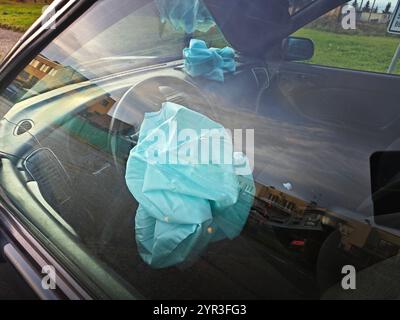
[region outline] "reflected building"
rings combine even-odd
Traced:
[[[272,186],[265,186],[259,183],[256,183],[256,195],[251,218],[255,223],[264,223],[278,227],[287,228],[310,229],[321,230],[321,215],[324,214],[325,210],[318,208],[316,203],[312,202],[307,202],[298,198],[278,190]]]
[[[10,106],[14,103],[31,98],[39,94],[41,94],[64,87],[68,84],[75,84],[89,82],[89,79],[75,69],[69,66],[65,66],[42,55],[38,55],[24,69],[2,97]],[[116,102],[109,93],[99,87],[89,83],[89,86],[83,86],[76,89],[69,90],[68,93],[61,93],[60,98],[65,94],[87,95],[88,90],[91,90],[91,94],[94,98],[89,101],[85,100],[84,104],[79,107],[82,111],[70,119],[66,118],[62,119],[59,126],[64,128],[79,139],[83,139],[97,148],[106,149],[108,143],[106,138],[99,139],[98,136],[106,137],[108,133],[112,119],[110,112]]]
[[[21,72],[17,78],[18,83],[20,83],[23,88],[41,93],[65,86],[66,83],[73,84],[88,81],[88,78],[73,68],[68,66],[64,66],[56,61],[53,61],[47,58],[42,55],[38,55],[35,59],[33,59],[25,69]],[[89,102],[85,111],[85,115],[91,118],[93,122],[100,126],[105,125],[105,120],[104,118],[109,112],[115,103],[115,101],[110,94],[104,91],[104,95],[100,95],[95,99]]]
[[[66,82],[68,84],[81,82],[89,80],[87,78],[73,68],[68,66],[64,66],[56,61],[53,61],[47,58],[42,55],[38,55],[35,59],[33,59],[17,77],[16,82],[23,88],[27,90],[33,90],[34,92],[41,93],[65,86]]]

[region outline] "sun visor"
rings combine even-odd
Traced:
[[[263,56],[268,48],[276,42],[285,37],[290,24],[289,5],[288,0],[232,0],[228,1],[214,0],[204,0],[204,2],[229,43],[239,52],[253,56]]]

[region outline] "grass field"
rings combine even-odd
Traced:
[[[315,44],[315,55],[311,62],[312,63],[330,66],[379,72],[386,72],[395,51],[400,42],[400,37],[369,36],[361,35],[351,35],[339,34],[311,29],[301,29],[295,35],[312,39]],[[400,68],[398,68],[397,73],[400,73]]]
[[[42,12],[43,4],[23,3],[16,4],[14,1],[0,0],[0,27],[13,30],[22,32],[26,31],[35,20],[40,16]]]

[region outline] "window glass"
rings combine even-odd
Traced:
[[[295,33],[294,35],[311,39],[315,45],[315,53],[310,63],[326,66],[373,72],[386,73],[388,70],[399,43],[398,36],[387,33],[387,28],[391,17],[397,3],[397,1],[349,1],[348,3],[333,10],[327,13]],[[393,73],[400,73],[399,69]]]
[[[190,38],[195,37],[206,41],[209,46],[222,47],[228,44],[216,25],[212,23],[205,29],[201,27],[188,34],[184,29],[177,29],[177,25],[173,24],[174,20],[163,20],[160,16],[161,7],[154,4],[144,4],[142,0],[131,4],[124,1],[119,7],[115,15],[108,15],[108,1],[102,1],[97,5],[97,9],[87,13],[85,19],[78,24],[74,24],[63,36],[57,39],[26,67],[27,72],[33,76],[41,80],[36,87],[35,82],[24,82],[20,76],[18,84],[19,90],[17,95],[19,100],[25,99],[35,94],[42,93],[63,86],[67,83],[74,83],[103,76],[125,70],[182,58],[182,51],[188,44]],[[122,12],[126,8],[126,15]],[[95,14],[101,15],[95,18]]]
[[[396,95],[374,81],[369,82],[374,89],[364,88],[352,90],[341,77],[330,77],[329,68],[322,68],[326,74],[317,75],[309,64],[264,61],[224,47],[228,44],[221,30],[239,42],[260,48],[250,42],[262,39],[241,33],[258,27],[245,11],[247,28],[231,21],[220,28],[202,1],[101,0],[97,2],[29,63],[0,96],[0,185],[16,214],[77,280],[87,279],[85,288],[105,286],[121,298],[119,283],[135,294],[152,299],[222,299],[321,298],[328,292],[344,298],[342,266],[349,265],[367,273],[364,290],[378,290],[376,283],[371,287],[368,275],[386,274],[380,290],[392,284],[390,295],[400,294],[396,279],[398,267],[385,269],[383,264],[398,254],[400,246],[398,234],[398,176],[399,154],[378,151],[398,148]],[[342,58],[344,43],[357,44],[357,37],[368,43],[369,36],[337,33],[323,30],[317,21],[297,33],[314,39],[317,50],[313,63],[325,58],[333,66],[346,67],[349,61]],[[230,71],[225,73],[212,69],[204,77],[189,75],[182,53],[194,37],[215,48],[210,51],[197,47],[205,56],[214,58]],[[217,151],[227,146],[230,155],[236,155],[245,169],[253,163],[253,172],[233,171],[233,162],[216,165],[193,163],[188,155],[200,145],[207,152],[215,146],[200,143],[215,134]],[[178,156],[187,163],[174,163],[175,149],[170,147],[177,135],[165,140],[152,134],[178,128],[191,129],[180,141],[183,151]],[[259,8],[290,9],[288,2],[271,1],[268,7],[260,0],[256,7],[242,0],[233,17],[239,16],[247,3],[250,14]],[[382,213],[383,229],[374,225],[374,211]],[[167,155],[172,163],[156,163],[153,158]],[[400,78],[384,77],[392,89]],[[355,74],[364,82],[361,74],[344,72],[351,83]],[[363,63],[357,48],[354,63]],[[310,2],[292,2],[302,9]],[[386,272],[374,272],[371,267],[383,268]],[[186,12],[182,21],[175,12]],[[371,197],[383,189],[377,201]],[[383,41],[391,41],[391,37],[382,36]],[[203,133],[201,127],[214,130]],[[272,12],[266,19],[276,18]],[[151,148],[158,143],[162,148]]]
[[[28,176],[27,180],[20,177],[33,200],[50,211],[47,222],[38,224],[38,215],[33,211],[25,212],[42,232],[52,238],[56,231],[47,229],[52,219],[73,237],[76,247],[83,245],[93,257],[108,265],[143,296],[149,298],[205,297],[205,277],[208,271],[218,278],[219,271],[213,266],[191,267],[200,258],[193,254],[193,262],[188,261],[173,268],[164,268],[160,270],[148,264],[140,254],[135,236],[135,215],[139,205],[129,190],[125,177],[128,157],[137,140],[144,113],[158,111],[164,102],[169,101],[192,107],[206,115],[215,116],[196,87],[187,83],[182,68],[183,49],[188,46],[191,38],[204,40],[208,46],[222,48],[228,44],[201,1],[198,10],[202,15],[193,30],[187,30],[187,20],[182,28],[173,16],[162,17],[165,1],[122,1],[104,0],[97,3],[81,18],[30,62],[9,87],[0,95],[0,104],[3,115],[4,132],[11,125],[14,139],[3,141],[2,153],[11,155],[15,167],[20,166]],[[198,274],[203,284],[191,293],[190,279],[192,274]],[[254,185],[242,183],[236,187],[254,193]],[[131,110],[127,113],[116,111],[122,101]],[[236,285],[233,281],[215,294],[220,295]],[[133,100],[132,86],[140,82],[138,93]],[[153,69],[156,74],[146,80],[145,73]],[[206,228],[207,234],[212,234],[214,226]],[[183,280],[188,286],[178,290]],[[243,213],[248,216],[249,207]]]

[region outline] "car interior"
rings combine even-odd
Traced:
[[[322,220],[329,210],[335,221],[358,221],[366,226],[375,228],[373,197],[371,193],[371,156],[378,151],[396,151],[400,125],[400,118],[396,110],[400,95],[400,78],[390,75],[333,68],[285,60],[285,39],[301,26],[323,14],[343,1],[314,1],[300,13],[290,16],[287,1],[258,1],[232,0],[232,10],[228,10],[216,0],[204,0],[229,43],[238,51],[236,72],[226,75],[224,83],[191,77],[185,72],[182,59],[77,82],[24,99],[10,109],[0,123],[1,141],[2,165],[0,181],[17,208],[43,213],[37,222],[45,216],[99,259],[99,263],[111,268],[146,298],[159,299],[260,299],[341,298],[343,293],[336,289],[339,276],[330,269],[344,263],[356,265],[367,272],[365,279],[382,272],[397,273],[389,260],[395,253],[388,251],[387,256],[365,255],[359,252],[346,252],[338,248],[342,238],[337,226],[325,225]],[[138,132],[145,113],[158,111],[163,102],[174,102],[201,113],[228,128],[255,129],[255,161],[254,178],[257,188],[256,199],[248,221],[240,237],[211,244],[196,260],[166,269],[153,269],[144,263],[137,251],[134,224],[138,203],[128,190],[125,179],[126,164],[130,152],[136,145]],[[262,192],[266,187],[287,200],[293,196],[304,209],[301,217],[287,209],[272,217],[264,215],[271,202],[263,202]],[[381,222],[395,235],[397,225],[391,217],[389,222]],[[384,296],[397,297],[400,290],[385,290]],[[367,286],[357,294],[374,295]],[[242,20],[241,34],[232,26]],[[275,28],[278,32],[256,32]],[[259,52],[269,52],[266,60]],[[245,8],[245,13],[237,11],[236,7]]]

